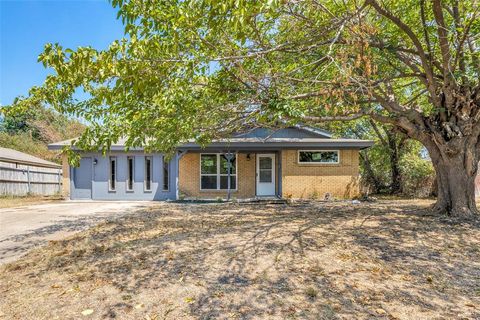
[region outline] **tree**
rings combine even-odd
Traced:
[[[73,138],[81,134],[86,126],[77,120],[69,118],[39,104],[35,104],[30,106],[27,110],[19,110],[16,112],[9,112],[5,115],[0,112],[0,147],[10,148],[49,160],[58,162],[60,159],[58,153],[48,150],[47,144],[53,142]]]
[[[363,169],[362,175],[366,182],[372,190],[373,193],[379,193],[398,194],[402,192],[402,178],[400,164],[401,157],[406,154],[412,156],[408,137],[402,133],[392,130],[391,126],[376,122],[370,119],[359,119],[359,120],[347,122],[336,122],[327,127],[329,130],[342,136],[346,136],[355,138],[375,141],[375,145],[360,154],[361,165]]]
[[[433,169],[429,160],[423,159],[421,153],[422,145],[417,141],[410,139],[404,134],[395,130],[396,129],[387,124],[378,123],[370,119],[363,119],[347,122],[333,122],[328,124],[325,128],[338,136],[361,139],[374,140],[375,144],[371,147],[360,152],[361,173],[363,181],[368,187],[371,193],[377,194],[381,194],[425,196],[430,195],[432,190],[431,183],[432,173]]]
[[[54,71],[42,87],[33,88],[28,99],[17,100],[17,107],[27,106],[34,98],[46,101],[59,110],[86,118],[92,125],[77,143],[85,148],[95,145],[105,148],[122,135],[127,136],[127,146],[143,144],[149,149],[170,150],[178,143],[191,138],[203,143],[247,123],[261,122],[314,123],[336,120],[349,120],[366,117],[391,126],[408,137],[419,141],[428,149],[437,174],[438,196],[434,210],[460,216],[478,215],[474,197],[474,180],[477,170],[480,128],[479,45],[480,37],[479,4],[477,0],[403,0],[369,0],[241,1],[189,0],[185,1],[135,0],[111,0],[125,26],[126,38],[114,42],[106,51],[98,51],[88,47],[64,50],[59,44],[48,45],[38,59]],[[73,98],[81,87],[91,98],[78,102]]]

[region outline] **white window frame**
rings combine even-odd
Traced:
[[[126,180],[125,188],[126,186],[126,192],[134,192],[135,186],[135,156],[127,156],[126,158],[127,162],[126,169],[127,169]],[[129,187],[129,181],[130,183],[129,174],[129,159],[132,159],[132,181],[131,179],[132,184],[132,188],[130,190]]]
[[[145,156],[144,159],[144,192],[152,192],[153,176],[153,157],[151,156]],[[149,167],[150,178],[149,183],[150,181],[150,189],[147,189],[147,167],[146,162],[147,164],[147,158],[150,162],[150,169]]]
[[[117,166],[118,160],[119,159],[115,156],[109,156],[109,160],[108,185],[108,191],[111,192],[116,192],[118,181],[117,177],[118,173],[118,169],[117,171],[118,165]],[[115,174],[115,188],[112,189],[111,187],[112,177],[112,160],[116,161],[115,162],[114,168]]]
[[[340,164],[341,161],[340,156],[340,150],[298,150],[297,153],[297,163],[301,165],[333,165]],[[337,152],[337,161],[335,162],[304,162],[300,161],[300,152]]]
[[[165,156],[162,156],[162,166],[161,171],[162,169],[162,176],[161,174],[162,180],[161,182],[162,186],[162,191],[165,192],[169,192],[170,188],[171,174],[170,161],[166,161]],[[167,183],[167,188],[165,188],[165,164],[168,172]]]
[[[227,174],[221,174],[220,171],[220,157],[221,155],[225,155],[225,153],[200,153],[199,162],[199,170],[200,176],[199,180],[200,190],[203,191],[225,191],[229,189],[220,189],[220,185],[221,185],[220,181],[220,177],[224,176],[228,176],[228,172]],[[202,162],[201,159],[202,155],[216,155],[217,159],[217,170],[216,174],[202,174],[201,167]],[[217,188],[215,189],[203,189],[202,186],[202,176],[216,176],[217,178]],[[235,191],[237,191],[238,187],[238,153],[235,153],[235,174],[232,173],[231,176],[235,176],[236,177],[236,181],[235,188],[231,188],[230,190]]]

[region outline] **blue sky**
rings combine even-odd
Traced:
[[[123,36],[122,22],[116,19],[116,11],[107,0],[0,0],[0,105],[7,105],[13,102],[15,96],[26,95],[32,86],[42,84],[49,71],[37,62],[37,57],[43,50],[44,44],[58,42],[65,48],[72,48],[89,45],[98,49],[106,48],[112,41]]]

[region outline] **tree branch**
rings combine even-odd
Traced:
[[[439,39],[440,48],[442,56],[442,61],[444,73],[444,85],[447,86],[450,84],[450,76],[451,68],[450,63],[451,59],[450,52],[450,46],[449,46],[447,29],[445,23],[443,13],[441,0],[433,0],[433,11],[435,19],[437,23],[437,31]]]
[[[415,34],[410,27],[403,22],[396,16],[381,7],[376,0],[367,0],[366,3],[372,6],[378,13],[394,23],[398,27],[410,38],[417,50],[423,67],[428,80],[427,86],[431,95],[433,100],[437,99],[436,94],[436,88],[437,86],[432,69],[430,66],[429,60],[418,38]]]

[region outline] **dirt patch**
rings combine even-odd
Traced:
[[[107,222],[65,240],[52,242],[47,246],[31,252],[20,261],[5,266],[0,270],[1,316],[10,319],[99,319],[108,318],[131,319],[284,319],[288,318],[311,319],[445,319],[457,318],[471,319],[480,318],[480,225],[476,222],[460,221],[429,215],[426,209],[429,201],[380,201],[376,203],[353,205],[349,203],[298,203],[293,205],[159,204],[130,216]]]
[[[37,204],[47,203],[49,202],[63,200],[63,197],[59,196],[0,196],[0,208],[7,208],[18,207]]]

